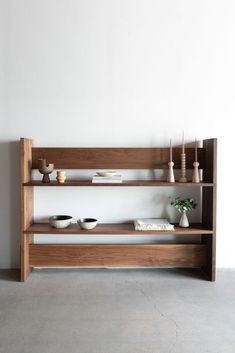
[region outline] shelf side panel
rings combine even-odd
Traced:
[[[42,245],[30,244],[30,256],[29,260],[30,266],[48,267],[75,266],[87,267],[92,266],[103,267],[108,266],[113,267],[118,266],[122,267],[135,266],[155,266],[178,267],[200,267],[206,265],[206,245],[196,244],[183,244],[159,245],[153,244],[149,245],[116,245],[99,244],[93,245]]]
[[[21,157],[20,155],[21,167],[21,255],[21,281],[25,281],[28,276],[30,271],[29,262],[29,249],[30,237],[26,237],[23,232],[33,223],[34,206],[33,199],[34,194],[33,193],[33,187],[23,188],[22,183],[28,182],[31,180],[32,160],[32,151],[33,141],[29,139],[21,138],[20,143],[20,149]]]
[[[72,169],[167,169],[169,160],[169,148],[33,148],[33,168],[38,169],[38,159],[43,158],[47,159],[48,163],[54,163],[55,168]],[[173,154],[174,168],[179,170],[181,163],[181,148],[173,148]],[[186,148],[187,160],[187,168],[192,170],[194,160],[195,152],[194,148]],[[204,148],[198,148],[198,158],[200,165],[200,169],[204,167]]]
[[[206,236],[202,236],[202,243],[207,245],[207,249],[208,253],[207,258],[207,265],[203,268],[203,272],[204,271],[211,281],[215,281],[216,271],[216,212],[217,182],[217,139],[209,139],[203,141],[203,146],[205,149],[205,167],[203,173],[204,181],[214,183],[214,188],[203,188],[202,205],[202,221],[205,226],[213,230],[213,235]]]

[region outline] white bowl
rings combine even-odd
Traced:
[[[65,228],[66,228],[71,224],[73,217],[66,215],[56,215],[49,218],[49,221],[52,227],[60,229]]]
[[[77,222],[81,227],[83,229],[90,230],[96,227],[98,221],[96,220],[98,219],[90,218],[84,218],[77,221]]]
[[[98,171],[95,173],[99,176],[106,177],[112,177],[116,175],[118,173],[115,171],[111,171],[112,170],[108,171]]]

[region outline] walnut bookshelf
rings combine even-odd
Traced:
[[[165,181],[145,180],[131,180],[118,184],[95,184],[90,181],[67,180],[63,185],[53,181],[49,184],[44,184],[40,181],[32,180],[32,171],[37,168],[37,159],[46,158],[49,163],[54,163],[56,169],[168,169],[169,148],[42,148],[34,147],[31,139],[21,138],[20,142],[21,146],[21,281],[26,281],[33,267],[88,266],[104,267],[111,266],[153,266],[201,268],[207,278],[211,281],[215,281],[216,228],[216,189],[217,139],[211,139],[203,140],[203,147],[198,148],[198,160],[203,171],[203,182],[197,183],[169,183]],[[75,224],[66,229],[52,229],[48,223],[34,223],[34,187],[67,187],[71,186],[84,187],[167,187],[197,187],[202,189],[202,223],[191,224],[189,228],[184,229],[176,226],[174,231],[150,231],[142,232],[134,230],[134,226],[130,223],[100,224],[94,229],[90,231],[82,230]],[[140,244],[34,244],[33,234],[113,234],[117,236],[121,234],[135,235],[140,233],[143,237],[147,234],[165,234],[165,233],[185,236],[198,235],[201,239],[200,243]],[[187,169],[192,169],[194,160],[194,148],[187,148]],[[173,158],[176,170],[180,168],[180,159],[181,149],[176,147],[173,151]]]

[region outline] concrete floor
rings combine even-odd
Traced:
[[[235,271],[219,270],[217,282],[213,283],[203,280],[199,273],[180,270],[157,269],[117,270],[86,270],[56,270],[49,269],[45,270],[34,270],[29,279],[26,283],[16,282],[18,274],[16,271],[0,271],[0,353],[7,353],[235,353]]]

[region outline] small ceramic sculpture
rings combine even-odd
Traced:
[[[65,171],[57,171],[57,177],[56,178],[58,183],[64,183],[66,179]]]
[[[170,161],[168,163],[169,168],[168,171],[167,181],[171,183],[174,183],[175,181],[174,173],[173,169],[174,163],[172,160],[172,143],[170,138]]]
[[[184,131],[183,134],[182,148],[181,161],[181,175],[179,181],[180,182],[185,183],[187,182],[186,173],[186,159],[185,148],[184,135]]]
[[[198,145],[196,139],[195,140],[195,162],[193,164],[194,167],[193,174],[192,182],[194,183],[198,183],[200,182],[199,169],[199,164],[197,156],[197,149]]]
[[[38,159],[38,168],[40,173],[43,174],[42,182],[45,183],[50,183],[50,181],[49,174],[52,173],[52,172],[54,168],[54,164],[48,164],[46,163],[46,159]]]

